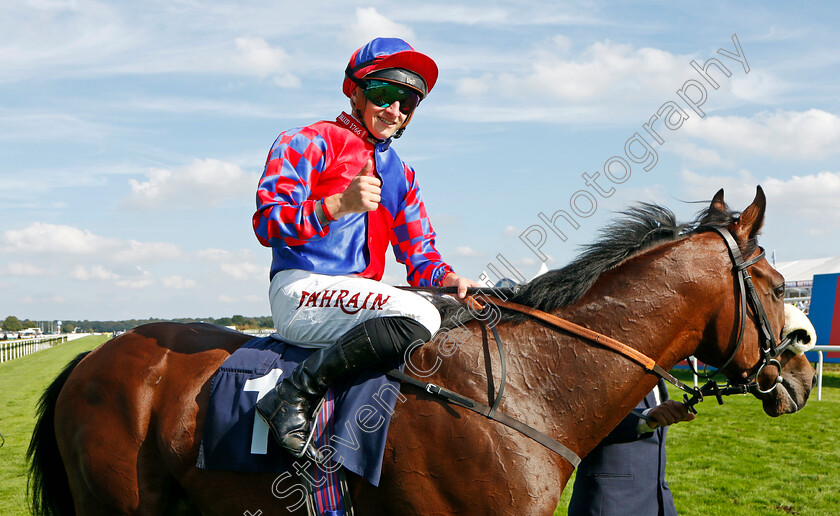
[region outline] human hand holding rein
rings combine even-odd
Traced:
[[[468,278],[462,277],[453,272],[449,272],[444,278],[441,284],[444,287],[457,287],[457,296],[463,300],[466,296],[468,287],[480,287],[481,285]]]
[[[655,420],[646,423],[652,429],[661,426],[666,426],[683,421],[690,421],[695,419],[695,414],[690,412],[684,404],[675,400],[667,400],[652,409],[646,414]]]

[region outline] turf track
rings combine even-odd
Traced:
[[[668,434],[668,478],[679,513],[683,516],[814,515],[834,515],[840,513],[840,413],[840,367],[827,368],[824,380],[822,401],[816,401],[816,393],[801,413],[773,419],[764,415],[758,401],[749,396],[730,397],[721,407],[712,399],[699,405],[700,416],[694,422],[675,425]],[[106,340],[106,336],[93,336],[67,343],[0,365],[0,432],[5,438],[5,444],[0,450],[0,516],[27,515],[25,453],[34,422],[34,407],[41,392],[66,363],[77,353],[94,348]],[[560,499],[555,516],[565,515],[571,488]],[[677,373],[685,381],[690,380],[685,374]]]

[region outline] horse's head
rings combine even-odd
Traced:
[[[815,372],[803,352],[814,345],[816,336],[806,316],[796,308],[784,303],[784,278],[765,259],[763,250],[755,242],[763,223],[766,201],[762,188],[758,187],[752,203],[733,221],[725,225],[714,225],[731,214],[724,202],[722,189],[715,195],[706,216],[706,222],[718,232],[728,247],[727,253],[733,265],[731,279],[734,290],[731,299],[719,299],[720,311],[704,341],[712,350],[698,349],[697,357],[705,362],[718,365],[731,383],[740,384],[756,381],[752,393],[762,401],[764,410],[770,417],[795,412],[804,405],[815,382]]]

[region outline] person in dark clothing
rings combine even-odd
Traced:
[[[660,380],[658,385],[635,407],[656,421],[648,422],[631,412],[605,439],[582,460],[578,468],[568,511],[569,516],[648,516],[673,516],[677,514],[670,489],[665,479],[666,454],[665,447],[667,427],[677,422],[693,420],[695,416],[679,401],[669,400],[664,380]]]

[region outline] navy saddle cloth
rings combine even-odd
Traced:
[[[248,472],[295,473],[294,462],[306,462],[306,458],[296,459],[282,450],[271,435],[265,422],[255,413],[256,401],[274,387],[278,381],[290,374],[294,367],[313,352],[269,337],[249,340],[227,359],[212,380],[210,398],[197,464],[198,468]],[[340,464],[374,484],[378,485],[388,426],[397,401],[406,401],[399,391],[399,382],[386,377],[381,371],[372,370],[337,383],[328,394],[316,426],[316,447],[325,452],[333,464]]]

